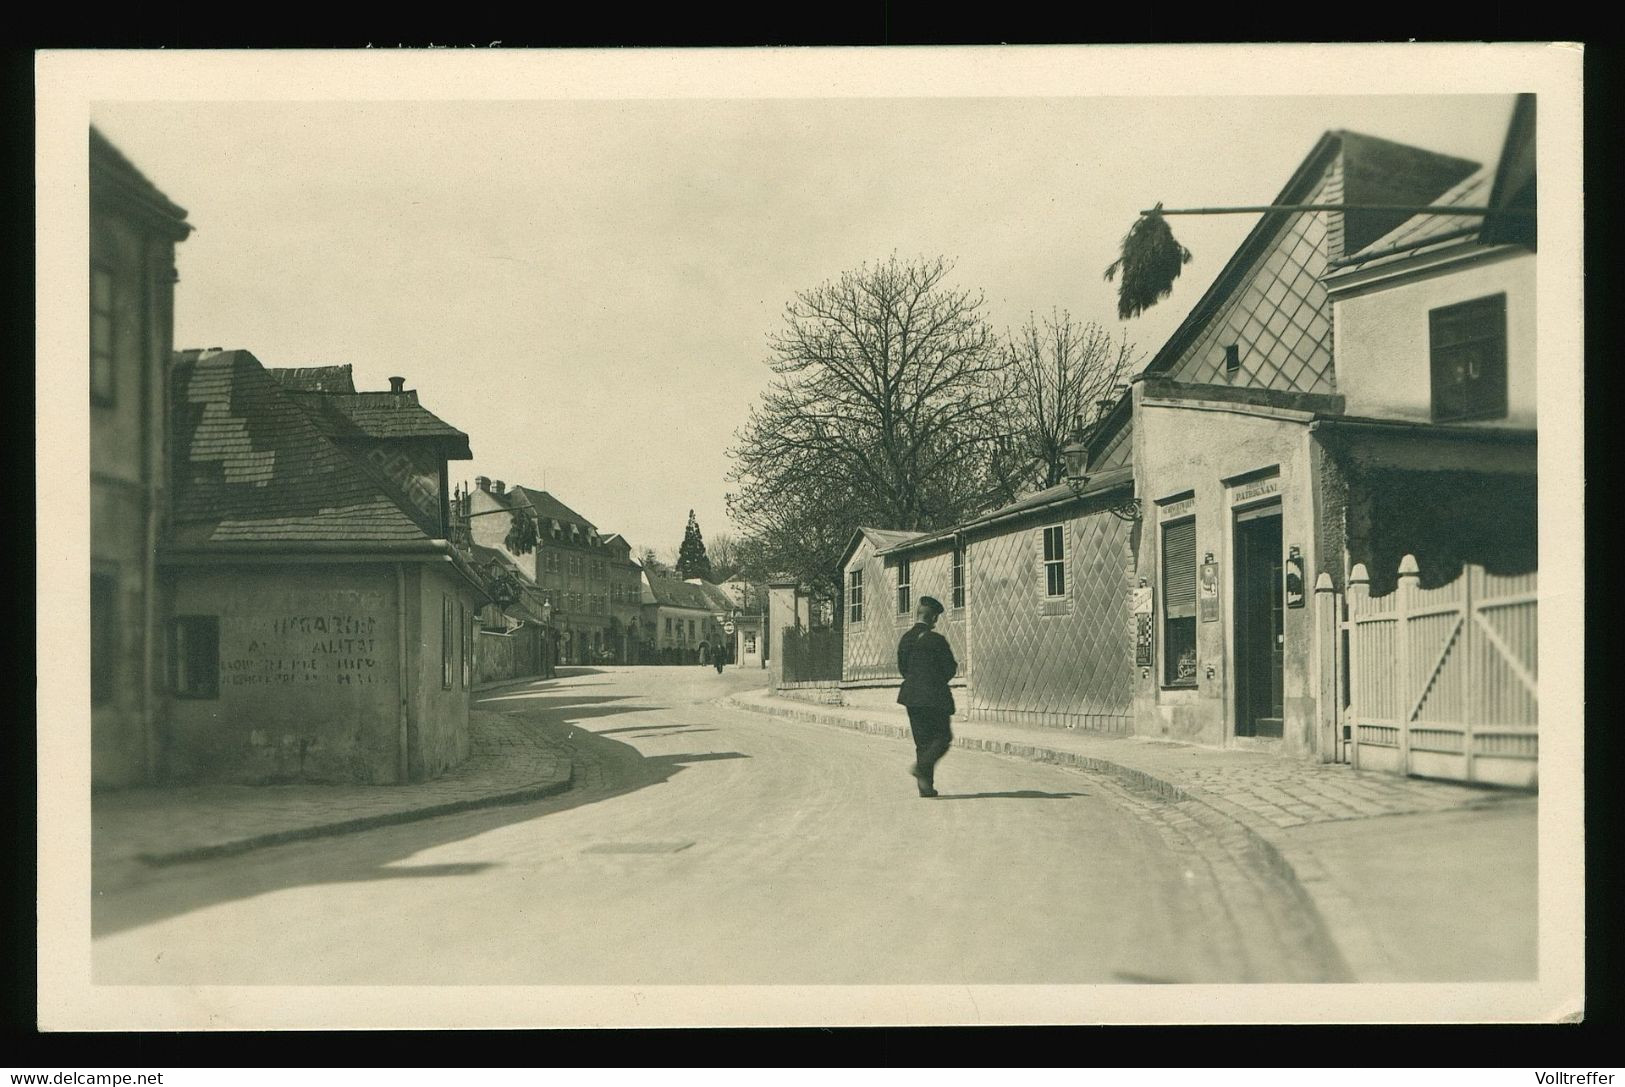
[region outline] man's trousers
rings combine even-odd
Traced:
[[[937,708],[909,706],[907,710],[917,755],[916,768],[917,777],[925,788],[934,788],[934,766],[948,750],[952,742],[949,711]]]

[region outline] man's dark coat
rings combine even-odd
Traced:
[[[903,679],[897,698],[898,703],[908,707],[934,709],[950,715],[957,711],[948,683],[957,674],[957,663],[946,638],[923,623],[917,623],[901,637],[898,648],[898,666]]]

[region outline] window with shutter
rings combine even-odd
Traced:
[[[1164,684],[1172,686],[1191,686],[1196,684],[1196,647],[1197,575],[1195,529],[1194,519],[1186,519],[1161,525],[1162,546],[1161,552],[1164,652]]]
[[[1506,321],[1506,294],[1499,294],[1429,311],[1432,416],[1435,421],[1446,421],[1503,417],[1507,414]]]

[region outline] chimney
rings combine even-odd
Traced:
[[[404,377],[400,376],[393,376],[389,378],[390,386],[390,392],[399,394],[404,391]]]
[[[493,480],[490,485],[491,493],[498,495],[502,495],[505,491],[505,482],[501,480]]]
[[[479,490],[489,493],[491,489],[491,482],[490,478],[482,475],[476,477],[475,482]]]

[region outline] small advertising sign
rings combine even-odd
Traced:
[[[1300,608],[1305,606],[1304,582],[1305,578],[1303,558],[1299,546],[1291,546],[1285,562],[1285,603],[1288,608]]]
[[[1209,554],[1208,559],[1200,565],[1198,583],[1198,599],[1200,619],[1205,623],[1219,620],[1218,575],[1218,565]]]

